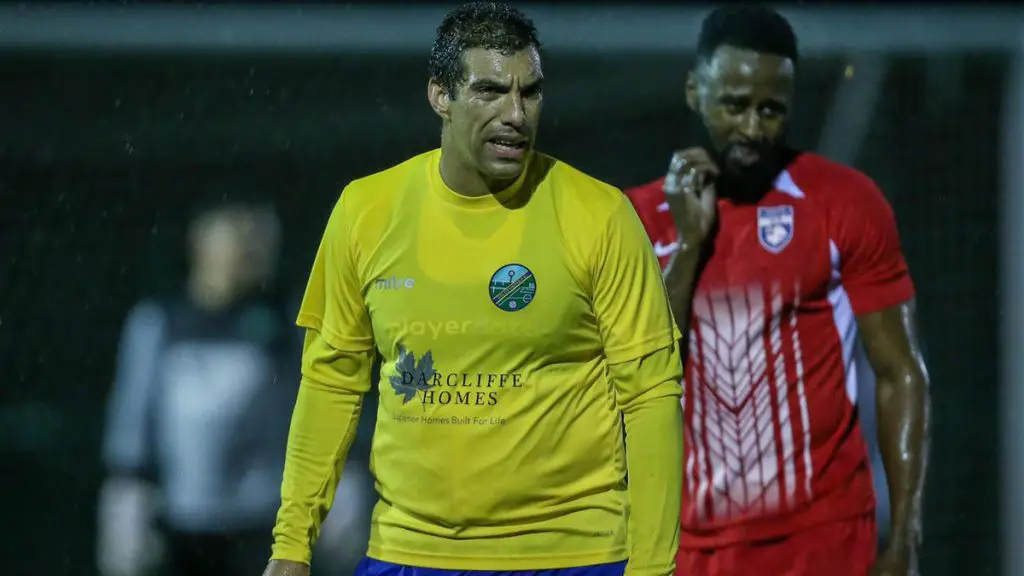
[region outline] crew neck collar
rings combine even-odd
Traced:
[[[499,192],[478,196],[468,196],[460,194],[452,189],[445,183],[440,171],[440,163],[442,155],[442,150],[438,149],[433,156],[429,169],[432,188],[445,201],[458,206],[471,209],[487,209],[499,207],[504,205],[519,192],[522,187],[533,161],[533,151],[528,152],[524,168],[515,182]]]

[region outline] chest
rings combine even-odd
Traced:
[[[227,310],[215,313],[202,311],[191,305],[178,303],[168,308],[167,320],[166,339],[169,346],[180,343],[185,344],[207,342],[215,344],[234,344],[238,346],[249,346],[276,353],[286,343],[287,333],[281,328],[289,323],[281,308],[257,302],[245,305],[240,304]]]
[[[162,412],[171,416],[168,421],[172,425],[181,421],[194,422],[198,419],[213,418],[251,408],[251,403],[274,392],[279,387],[270,385],[275,381],[275,359],[268,351],[243,341],[219,341],[183,340],[170,343],[162,353],[159,365],[161,384],[160,388]]]
[[[825,298],[838,273],[834,264],[834,248],[831,241],[825,216],[811,204],[776,193],[759,205],[739,206],[720,204],[717,229],[713,239],[712,250],[699,279],[697,293],[711,294],[763,288],[782,297],[786,305],[810,305]],[[668,220],[660,237],[654,239],[655,249],[670,247],[678,238],[667,211],[657,215]],[[667,263],[667,255],[659,254],[663,264]]]
[[[564,242],[532,223],[505,219],[490,226],[430,228],[430,221],[419,221],[417,233],[386,234],[365,267],[364,296],[378,347],[386,358],[398,353],[400,348],[433,355],[504,354],[511,348],[526,357],[543,353],[574,337],[569,326],[593,322],[588,289],[579,270],[567,261],[572,259]]]

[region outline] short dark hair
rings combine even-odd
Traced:
[[[707,62],[721,46],[726,46],[781,56],[791,59],[795,65],[798,61],[798,45],[796,36],[789,22],[774,10],[766,6],[756,5],[730,5],[715,9],[704,19],[698,40],[697,51],[698,61]]]
[[[503,54],[510,55],[530,47],[540,50],[541,46],[534,23],[518,10],[503,2],[474,1],[461,5],[448,13],[438,28],[429,58],[429,71],[431,78],[440,83],[450,97],[454,97],[456,89],[464,75],[463,55],[466,50],[477,48],[499,51]]]

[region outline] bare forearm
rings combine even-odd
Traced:
[[[879,443],[889,486],[891,514],[891,536],[890,547],[914,549],[919,545],[921,537],[921,504],[926,472],[926,464],[928,448],[928,405],[927,386],[923,374],[912,373],[899,377],[880,378],[878,384]]]
[[[682,249],[674,253],[664,271],[663,275],[672,311],[680,330],[684,336],[688,334],[693,294],[696,286],[699,267],[699,253],[693,249]]]

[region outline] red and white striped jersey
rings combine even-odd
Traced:
[[[681,544],[683,548],[708,548],[783,536],[815,524],[873,512],[875,503],[867,452],[857,419],[857,317],[903,303],[913,297],[914,289],[902,253],[892,210],[878,188],[865,174],[815,155],[804,152],[778,176],[771,191],[755,204],[736,204],[724,199],[718,201],[719,230],[714,239],[713,252],[699,279],[692,306],[683,401],[686,449]],[[659,180],[627,192],[646,228],[663,267],[676,247],[676,233]]]

